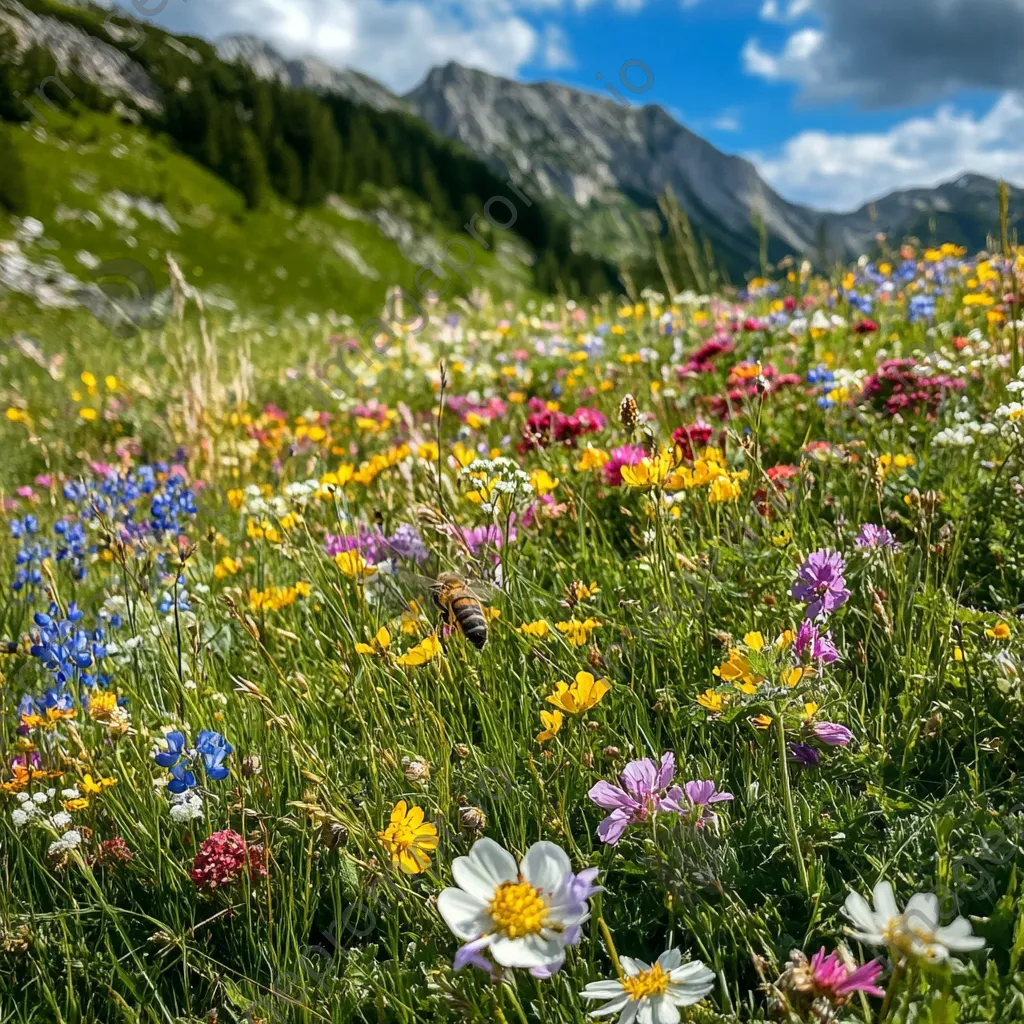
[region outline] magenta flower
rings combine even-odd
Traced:
[[[608,485],[617,487],[622,485],[621,471],[623,466],[631,466],[639,464],[647,454],[640,445],[624,445],[611,450],[609,460],[602,469],[605,481]]]
[[[834,951],[826,957],[824,946],[810,961],[814,984],[817,994],[824,996],[837,1006],[841,1006],[854,992],[863,992],[868,995],[882,997],[885,993],[875,984],[883,969],[882,963],[876,960],[855,969],[845,965]]]
[[[809,653],[811,659],[827,664],[831,664],[838,660],[839,654],[832,640],[831,632],[819,633],[818,627],[809,619],[805,619],[800,625],[794,645],[794,650],[797,656],[802,658],[805,653]]]
[[[712,804],[734,800],[732,793],[717,792],[715,783],[710,780],[690,781],[684,785],[685,794],[692,807],[697,808],[696,826],[702,828],[707,824],[717,822],[717,816],[711,808]]]
[[[894,549],[899,546],[892,533],[886,528],[867,522],[862,528],[855,541],[858,547],[865,549]]]
[[[812,553],[800,568],[791,590],[791,596],[808,604],[806,615],[810,619],[829,614],[844,604],[850,596],[844,576],[846,565],[840,553],[824,549]]]
[[[813,731],[816,738],[829,746],[847,746],[853,738],[853,733],[846,727],[838,723],[826,722],[819,722],[814,724]]]
[[[626,765],[620,777],[621,786],[615,786],[605,781],[597,782],[587,794],[596,805],[612,812],[598,826],[597,835],[605,844],[614,845],[619,842],[629,825],[647,821],[656,812],[681,813],[682,788],[671,785],[675,772],[675,760],[672,752],[666,752],[661,759],[660,767],[648,758],[633,761]]]

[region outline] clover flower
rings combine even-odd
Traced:
[[[265,877],[267,873],[262,845],[248,845],[243,836],[229,828],[215,833],[203,840],[193,862],[191,877],[198,888],[212,890],[233,884],[247,875],[250,879],[254,877]]]

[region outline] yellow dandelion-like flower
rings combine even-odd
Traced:
[[[571,685],[561,681],[556,682],[556,692],[546,697],[547,702],[570,714],[580,714],[596,706],[611,688],[607,680],[602,679],[598,680],[589,672],[581,671],[576,676],[574,681]]]
[[[564,714],[560,711],[550,712],[543,710],[540,713],[540,718],[543,729],[536,737],[537,743],[543,743],[555,737],[563,725],[564,719]]]
[[[432,852],[437,849],[439,840],[436,826],[424,820],[424,811],[418,806],[408,807],[405,801],[398,801],[391,813],[388,826],[378,834],[378,838],[390,855],[392,865],[407,874],[420,874],[430,866]]]

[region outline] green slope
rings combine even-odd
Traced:
[[[44,246],[25,244],[25,252],[36,263],[53,256],[70,272],[87,281],[91,271],[75,258],[82,251],[102,261],[129,258],[147,266],[159,288],[165,286],[164,253],[172,253],[190,282],[212,295],[225,297],[246,313],[275,317],[290,310],[298,315],[332,309],[358,317],[379,312],[388,284],[399,284],[414,295],[417,267],[374,222],[340,214],[332,204],[297,208],[271,195],[259,210],[248,210],[242,196],[221,179],[172,147],[169,141],[105,114],[84,110],[75,115],[47,112],[48,127],[32,124],[3,126],[0,159],[20,159],[25,165],[29,187],[27,212],[45,225]],[[381,207],[410,224],[419,239],[434,239],[436,250],[452,233],[432,222],[427,205],[395,191],[386,193],[364,189],[359,215]],[[499,264],[492,253],[480,252],[477,267],[466,277],[500,292],[520,291],[529,281],[528,267],[517,273],[513,259]],[[140,198],[160,205],[179,228],[136,209]],[[0,237],[14,237],[17,219],[0,211]],[[116,193],[127,195],[134,205],[119,214]],[[359,271],[359,260],[377,276]]]

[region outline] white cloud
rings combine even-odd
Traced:
[[[568,38],[563,29],[556,25],[551,24],[546,27],[544,35],[543,60],[546,68],[553,70],[572,68],[576,66],[576,62],[572,54]]]
[[[250,33],[268,41],[288,57],[315,55],[336,66],[357,68],[399,92],[405,92],[420,81],[430,67],[452,60],[502,75],[513,76],[535,56],[541,43],[540,32],[517,11],[526,5],[505,0],[253,0],[220,0],[209,4],[172,1],[159,20],[168,27],[214,39],[230,34]],[[528,0],[532,8],[549,0]]]
[[[794,21],[810,12],[813,6],[813,0],[782,0],[781,7],[779,0],[764,0],[759,14],[762,20],[778,22]]]
[[[710,126],[714,129],[721,132],[737,132],[741,130],[741,123],[737,112],[733,109],[728,109],[723,111],[715,118],[710,122]]]
[[[747,73],[771,81],[793,80],[809,87],[818,83],[819,69],[824,62],[820,61],[825,41],[824,32],[815,28],[805,28],[790,34],[782,51],[774,55],[762,49],[756,38],[748,40],[741,53],[744,69]]]
[[[1024,185],[1024,93],[1010,92],[1004,94],[981,116],[943,105],[931,116],[902,121],[886,132],[846,134],[806,131],[789,140],[776,156],[750,155],[762,175],[787,198],[830,209],[850,209],[896,189],[933,186],[970,171]]]

